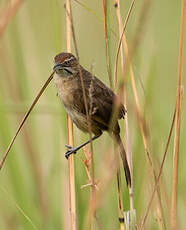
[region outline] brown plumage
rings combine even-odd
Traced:
[[[117,120],[123,118],[125,114],[125,110],[124,105],[120,104],[114,121],[114,125],[110,124],[110,122],[113,116],[115,101],[119,100],[112,90],[110,89],[102,82],[81,66],[73,55],[69,53],[61,53],[56,56],[54,60],[55,64],[54,69],[56,71],[56,75],[54,77],[54,82],[58,90],[58,94],[65,109],[75,125],[84,132],[88,132],[88,123],[86,113],[86,109],[83,96],[83,92],[81,83],[80,72],[83,79],[90,123],[91,125],[91,130],[95,135],[92,140],[96,139],[98,137],[102,134],[102,131],[110,131],[113,135],[116,142],[119,146],[122,159],[124,167],[127,184],[130,186],[131,182],[130,170],[127,162],[125,150],[120,137],[120,128]],[[90,141],[89,141],[76,148],[72,148],[67,152],[67,156],[75,152]]]

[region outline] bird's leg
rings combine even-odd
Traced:
[[[72,154],[74,154],[80,149],[91,142],[92,141],[93,141],[99,137],[100,137],[101,134],[95,136],[93,136],[92,139],[91,139],[80,145],[74,148],[68,145],[65,146],[69,149],[68,150],[65,154],[65,156],[68,160],[68,157]]]

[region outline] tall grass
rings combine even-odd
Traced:
[[[184,188],[186,179],[185,157],[184,152],[186,145],[184,141],[186,135],[184,114],[185,110],[184,97],[182,105],[182,122],[178,118],[178,112],[174,113],[175,106],[177,59],[183,57],[183,62],[179,66],[179,77],[183,67],[183,78],[178,88],[178,93],[185,82],[184,71],[185,56],[178,53],[183,48],[184,38],[179,49],[179,39],[185,32],[179,35],[180,16],[183,9],[179,1],[152,1],[145,0],[135,2],[121,43],[124,53],[119,54],[116,87],[116,91],[125,75],[125,88],[124,95],[127,99],[128,135],[129,141],[124,138],[124,145],[128,146],[130,140],[130,149],[132,153],[133,169],[133,197],[131,201],[124,181],[124,175],[121,171],[120,199],[121,213],[126,212],[131,205],[136,211],[136,221],[137,229],[174,229],[185,229],[184,221],[186,201]],[[123,229],[118,220],[118,188],[116,177],[118,166],[117,157],[113,153],[109,137],[106,133],[93,143],[94,149],[94,176],[93,180],[89,162],[89,149],[85,150],[86,158],[81,151],[70,159],[69,167],[73,175],[69,177],[68,164],[63,154],[66,150],[65,144],[77,145],[88,139],[90,135],[85,135],[75,127],[72,135],[71,124],[66,127],[66,115],[56,95],[55,87],[51,84],[40,99],[15,142],[0,173],[0,229],[71,229],[72,220],[69,215],[69,182],[72,183],[73,215],[76,215],[72,229]],[[70,25],[66,25],[68,2],[64,8],[65,1],[21,1],[15,0],[0,2],[0,142],[0,156],[2,157],[14,134],[17,127],[39,89],[49,75],[53,65],[53,56],[62,51],[67,51],[75,53]],[[119,9],[113,5],[118,1],[93,1],[71,0],[75,33],[80,63],[108,85],[112,85],[117,47],[121,32],[131,1],[119,1]],[[93,220],[89,222],[91,188],[95,189]],[[172,153],[174,148],[178,150],[180,161],[176,168],[172,169]],[[173,131],[174,120],[176,124],[176,132],[179,148],[174,147],[174,140],[170,138]],[[175,179],[171,213],[170,208],[172,173]],[[126,137],[126,123],[124,128],[120,121],[122,137]],[[180,111],[178,99],[176,111]],[[69,47],[70,39],[72,47]]]
[[[75,182],[75,175],[74,162],[74,158],[73,153],[70,157],[69,155],[68,163],[69,189],[69,201],[70,221],[70,227],[72,230],[76,230],[77,228],[77,222],[76,205],[76,201]],[[71,52],[71,35],[72,19],[71,0],[67,0],[66,3],[66,47],[67,52]],[[74,144],[73,125],[71,120],[67,114],[67,131],[68,141],[68,145],[73,146]]]

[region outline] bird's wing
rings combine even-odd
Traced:
[[[91,119],[92,120],[99,124],[102,128],[103,129],[108,129],[109,124],[113,111],[114,103],[117,97],[116,96],[112,90],[110,89],[102,82],[97,78],[85,70],[83,70],[87,72],[82,74],[87,78],[83,78],[85,89],[86,99],[88,107],[88,112]],[[78,106],[83,113],[86,114],[85,103],[84,104],[84,99],[82,96],[78,98],[80,104],[81,104],[80,108],[78,104]],[[119,110],[117,114],[117,119],[124,117],[125,111],[124,107],[122,104],[119,106]],[[82,89],[81,85],[79,88]],[[83,95],[81,94],[79,93],[79,95]]]

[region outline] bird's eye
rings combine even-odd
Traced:
[[[72,62],[68,60],[63,63],[66,65],[68,65]]]
[[[64,61],[65,66],[66,65],[70,65],[71,63],[74,59],[75,58],[71,57],[70,58]]]

